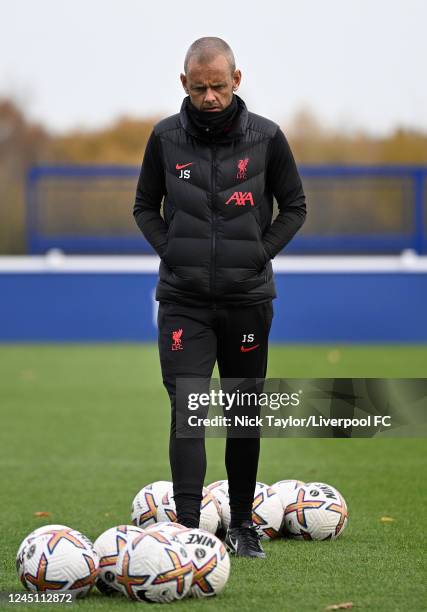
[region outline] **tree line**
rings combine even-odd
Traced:
[[[140,165],[144,149],[153,125],[159,118],[140,119],[127,117],[119,118],[103,129],[85,130],[74,129],[62,134],[51,133],[48,128],[29,119],[21,108],[11,99],[0,99],[0,253],[26,253],[25,228],[25,179],[28,169],[33,165],[46,163],[53,164],[123,164]],[[298,163],[369,164],[427,164],[427,132],[400,128],[385,136],[374,136],[362,131],[349,133],[344,133],[325,128],[320,120],[308,111],[303,110],[284,128]]]

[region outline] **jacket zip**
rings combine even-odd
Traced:
[[[213,309],[216,309],[215,294],[215,287],[216,265],[216,219],[217,215],[215,207],[216,173],[216,145],[214,141],[213,145],[212,160],[212,194],[211,207],[212,229],[212,238],[211,251],[212,255],[211,276],[211,287],[212,305]]]

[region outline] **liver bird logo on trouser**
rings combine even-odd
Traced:
[[[238,171],[237,174],[237,178],[240,179],[246,179],[247,177],[246,173],[247,167],[249,160],[249,158],[245,158],[238,161],[237,166]]]
[[[183,329],[182,328],[171,332],[173,333],[172,334],[172,344],[171,349],[174,351],[179,350],[183,350],[182,342],[181,337],[183,333]]]

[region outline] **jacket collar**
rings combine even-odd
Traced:
[[[238,106],[238,114],[230,130],[222,135],[218,136],[213,139],[210,135],[196,128],[191,121],[186,108],[185,99],[182,104],[179,115],[181,125],[185,131],[194,137],[207,142],[225,142],[236,139],[244,135],[246,131],[248,122],[248,111],[245,102],[238,96],[234,94],[237,100]]]

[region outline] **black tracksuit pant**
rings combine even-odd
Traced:
[[[176,438],[176,377],[210,378],[216,361],[221,378],[265,378],[267,366],[268,340],[273,314],[272,300],[257,305],[233,308],[207,308],[193,307],[171,303],[160,303],[158,315],[159,349],[163,381],[169,395],[172,409],[170,443],[170,460],[178,522],[190,527],[198,527],[203,484],[206,471],[205,441],[201,438]],[[229,486],[231,517],[231,527],[238,526],[244,521],[250,520],[258,465],[260,445],[260,438],[230,438],[226,440],[225,462]]]

